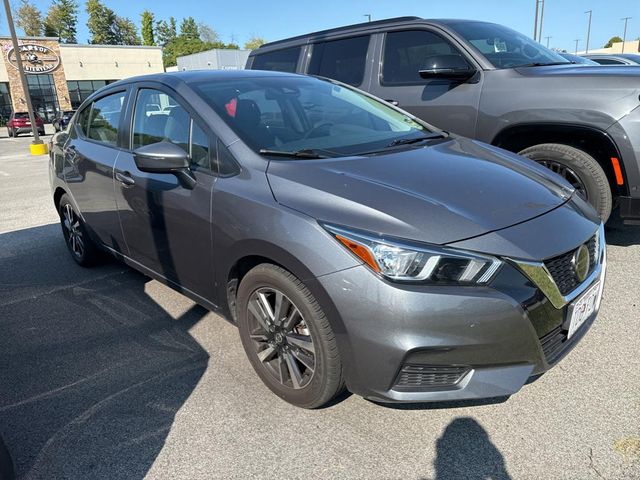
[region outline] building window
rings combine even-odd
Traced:
[[[103,87],[111,83],[115,82],[115,80],[86,80],[82,81],[68,81],[67,84],[70,97],[70,102],[74,110],[78,108],[82,103],[87,98],[93,93]]]
[[[32,102],[35,113],[39,114],[46,122],[51,122],[55,115],[59,110],[59,106],[53,76],[49,74],[47,75],[39,74],[41,75],[27,75],[27,81]]]
[[[0,83],[0,124],[4,124],[8,119],[11,113],[12,109],[11,98],[9,92],[9,87],[8,83]]]

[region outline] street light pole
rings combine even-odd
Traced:
[[[539,0],[535,0],[536,4],[535,11],[534,25],[534,29],[533,40],[536,41],[537,39],[538,20],[539,6]]]
[[[575,54],[577,54],[578,50],[578,44],[580,40],[581,39],[575,39]]]
[[[16,33],[10,6],[8,0],[3,0],[4,5],[6,12],[7,21],[9,28],[12,41],[14,54],[16,58],[16,63],[26,103],[32,131],[34,135],[34,139],[33,144],[41,144],[43,143],[39,136],[38,127],[36,123],[30,95],[28,88],[27,80],[24,71]]]
[[[588,54],[589,48],[590,31],[591,27],[592,15],[592,10],[591,10],[584,12],[589,14],[588,27],[586,43],[585,54]]]
[[[363,16],[367,17],[368,18],[368,22],[371,22],[371,14],[364,14]]]
[[[627,26],[628,20],[632,18],[633,17],[623,17],[625,18],[620,19],[624,21],[624,29],[622,47],[622,53],[624,53],[625,44],[626,42]]]
[[[538,40],[539,42],[542,38],[543,20],[544,14],[544,10],[545,0],[540,0],[541,4],[540,21],[538,35]]]
[[[546,47],[549,48],[549,42],[550,38],[554,38],[551,36],[547,36],[545,37],[546,39]]]

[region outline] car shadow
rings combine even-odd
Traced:
[[[473,480],[508,480],[512,478],[507,471],[504,458],[496,446],[492,443],[488,434],[476,420],[470,417],[458,417],[449,423],[442,435],[436,442],[436,458],[434,462],[435,474],[435,480],[456,480],[460,479]]]
[[[58,223],[0,234],[0,397],[0,435],[11,457],[16,476],[38,479],[63,478],[143,478],[162,448],[178,411],[194,389],[208,366],[209,356],[188,331],[208,313],[204,308],[194,305],[179,316],[172,316],[144,291],[148,278],[114,261],[92,269],[79,268],[68,255]]]
[[[619,215],[617,211],[614,211],[611,217],[605,226],[605,236],[607,244],[618,246],[625,246],[640,245],[640,225],[625,225]]]

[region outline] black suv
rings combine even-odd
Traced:
[[[323,31],[267,44],[252,52],[246,68],[295,72],[329,77],[360,88],[392,103],[441,128],[524,155],[548,167],[568,180],[596,209],[603,220],[607,220],[613,207],[619,204],[621,217],[627,222],[640,222],[640,70],[636,67],[612,67],[576,65],[521,34],[501,25],[477,21],[453,20],[427,20],[416,17],[403,17]]]

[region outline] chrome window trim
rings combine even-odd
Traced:
[[[597,255],[597,265],[589,276],[577,287],[573,291],[566,295],[562,295],[558,287],[544,262],[533,262],[514,259],[507,259],[511,262],[518,266],[526,275],[544,294],[555,308],[561,309],[580,295],[600,277],[606,265],[604,261],[606,253],[606,245],[604,233],[604,224],[601,223],[597,233],[598,254]]]

